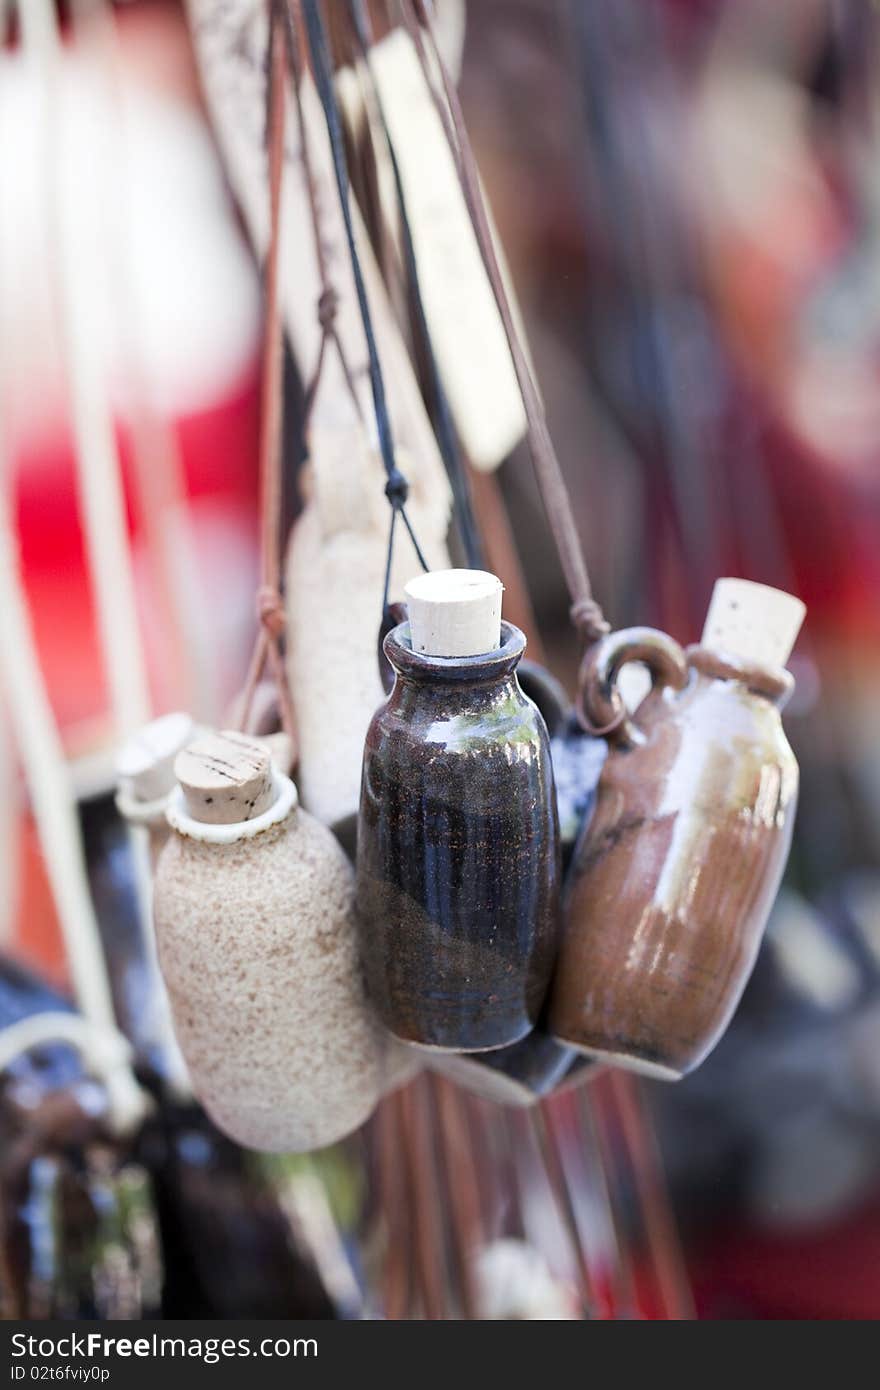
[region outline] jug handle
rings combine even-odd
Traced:
[[[685,652],[673,638],[661,631],[646,627],[634,627],[610,633],[588,648],[581,665],[576,706],[579,720],[588,733],[609,737],[613,735],[616,741],[634,746],[644,741],[644,736],[631,719],[616,683],[620,671],[627,662],[640,662],[648,668],[654,689],[665,687],[681,690],[688,681],[688,667]]]

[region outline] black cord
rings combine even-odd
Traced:
[[[401,174],[370,57],[373,38],[365,0],[350,0],[350,10],[358,46],[368,75],[392,170],[400,220],[406,271],[412,293],[418,329],[426,357],[435,409],[435,426],[440,450],[452,490],[461,539],[469,569],[483,569],[485,564],[480,536],[473,511],[470,490],[449,407],[432,344],[421,292],[416,255]]]
[[[360,260],[357,250],[349,200],[349,184],[341,124],[334,90],[325,30],[318,0],[301,0],[317,89],[326,121],[352,268],[368,352],[370,377],[381,454],[387,477],[385,494],[395,512],[400,512],[420,564],[425,571],[429,569],[405,511],[408,494],[408,482],[396,464],[391,427],[381,367]],[[393,540],[394,528],[392,524],[390,540]]]

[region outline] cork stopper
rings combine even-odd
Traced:
[[[438,657],[462,657],[480,655],[497,649],[500,644],[501,609],[503,586],[495,575],[478,570],[452,569],[423,574],[411,580],[405,587],[412,647],[415,652]]]
[[[207,733],[198,738],[177,756],[173,769],[182,789],[188,813],[194,820],[211,825],[226,825],[253,820],[270,808],[276,796],[271,753],[267,748],[237,732]]]
[[[716,651],[724,652],[750,664],[784,668],[796,640],[806,612],[805,604],[797,597],[765,585],[735,578],[723,578],[716,581],[702,636],[702,644]]]
[[[195,737],[196,727],[192,718],[183,712],[175,712],[156,719],[147,724],[125,742],[117,757],[116,770],[120,790],[139,802],[154,802],[168,795],[175,785],[175,760],[180,751]]]

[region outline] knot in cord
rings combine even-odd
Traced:
[[[404,507],[408,498],[409,485],[405,476],[395,467],[389,474],[385,489],[385,495],[389,502],[396,510]]]
[[[333,328],[339,305],[339,295],[334,287],[328,285],[322,291],[318,299],[317,312],[318,320],[323,332],[327,333]]]
[[[610,625],[604,617],[599,603],[593,597],[584,597],[574,602],[570,609],[570,617],[573,624],[588,645],[597,641],[610,631]]]
[[[270,586],[263,586],[258,590],[257,599],[257,613],[259,622],[274,639],[278,639],[283,633],[286,625],[286,617],[281,596],[278,590]]]

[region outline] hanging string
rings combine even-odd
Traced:
[[[425,80],[444,128],[488,276],[502,320],[525,409],[529,446],[535,473],[571,600],[570,617],[588,646],[610,629],[592,592],[588,572],[563,474],[550,436],[543,407],[518,333],[498,263],[477,169],[455,87],[449,75],[436,42],[430,10],[424,0],[400,0],[403,21],[417,51]],[[424,39],[427,35],[432,58],[441,78],[443,91],[438,91]]]
[[[270,233],[265,269],[265,319],[260,448],[261,584],[257,596],[258,636],[245,684],[240,721],[242,728],[247,728],[256,687],[268,660],[277,690],[282,727],[296,749],[295,718],[280,642],[286,622],[281,592],[281,550],[279,521],[282,505],[283,347],[279,295],[279,242],[286,102],[284,50],[281,40],[280,10],[274,3],[270,12],[267,64],[266,106],[266,142],[268,153],[270,213]]]
[[[383,601],[383,615],[387,612],[392,547],[398,513],[406,529],[422,569],[427,571],[428,566],[407,514],[408,483],[395,461],[392,433],[381,367],[363,274],[357,249],[349,201],[349,187],[341,124],[335,96],[325,30],[317,0],[287,0],[292,9],[301,50],[305,51],[303,21],[319,96],[324,111],[348,248],[368,353],[370,378],[381,455],[387,478],[385,493],[393,511],[389,531],[389,552]]]
[[[459,530],[468,566],[473,569],[485,568],[478,527],[474,515],[466,472],[457,440],[450,409],[434,353],[422,296],[415,249],[401,173],[392,140],[370,54],[375,39],[366,0],[349,0],[354,32],[377,112],[390,162],[399,214],[405,265],[412,296],[420,338],[424,348],[435,409],[435,425],[438,443],[453,493]]]
[[[363,412],[354,377],[336,322],[339,305],[339,294],[332,282],[324,240],[322,236],[317,186],[310,131],[305,117],[302,98],[302,84],[304,65],[301,45],[288,8],[281,0],[272,0],[273,6],[282,18],[287,56],[292,76],[300,140],[300,146],[321,288],[317,304],[317,315],[321,333],[318,355],[311,377],[306,387],[303,416],[303,431],[307,438],[313,409],[327,356],[327,347],[331,342],[335,346],[345,379],[358,419],[363,423]]]

